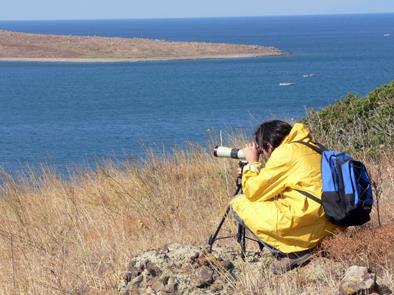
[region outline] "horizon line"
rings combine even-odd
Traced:
[[[266,18],[275,17],[302,17],[325,16],[335,16],[358,15],[375,15],[394,14],[394,11],[390,12],[382,12],[360,13],[334,13],[312,14],[289,14],[267,15],[256,15],[234,16],[208,16],[172,17],[155,17],[117,18],[72,18],[46,19],[0,19],[0,22],[8,22],[39,21],[99,21],[130,20],[176,20],[199,19],[208,19],[231,18],[259,18],[268,17]]]

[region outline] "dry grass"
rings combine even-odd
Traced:
[[[17,180],[7,176],[0,192],[0,278],[1,294],[23,293],[27,294],[88,293],[115,293],[117,285],[131,256],[146,249],[158,247],[171,242],[205,244],[209,235],[217,223],[231,197],[236,161],[213,158],[207,151],[197,146],[191,146],[188,150],[175,152],[173,156],[160,157],[149,155],[146,162],[140,165],[125,163],[121,168],[108,163],[95,171],[81,172],[67,181],[59,177],[51,170],[44,171],[40,177],[32,173],[29,178]],[[268,294],[308,294],[312,290],[325,294],[334,294],[338,278],[333,272],[331,262],[316,267],[325,270],[318,278],[314,279],[302,269],[280,278],[271,275],[269,269],[253,271],[253,266],[245,265],[245,270],[236,286],[239,293],[254,294],[264,292]],[[381,217],[384,223],[393,223],[394,187],[394,163],[392,154],[388,154],[378,164],[368,163],[371,171],[379,182],[377,186],[381,191]],[[379,253],[387,282],[393,290],[393,270]],[[336,246],[335,238],[333,243],[335,252],[345,250],[348,245]],[[385,235],[377,231],[383,242],[376,241],[376,250],[385,240]],[[374,230],[368,230],[368,234],[376,235]],[[227,188],[226,179],[230,182]],[[374,227],[376,218],[374,214]]]
[[[385,267],[394,268],[394,224],[388,224],[378,228],[368,227],[354,228],[350,229],[324,241],[322,247],[328,256],[337,260],[352,265],[354,264],[367,266],[379,271],[381,267],[387,266]]]
[[[144,165],[136,166],[128,164],[121,168],[108,164],[100,168],[95,172],[86,172],[68,181],[63,180],[50,171],[44,172],[41,176],[31,175],[29,179],[17,182],[9,177],[1,188],[0,209],[0,280],[3,292],[10,293],[15,289],[29,293],[64,292],[68,290],[113,290],[120,278],[131,255],[145,249],[160,246],[167,242],[201,243],[206,240],[229,198],[227,194],[219,161],[210,157],[203,151],[196,147],[187,152],[176,152],[173,158],[160,158],[150,157]]]

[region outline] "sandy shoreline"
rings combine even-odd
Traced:
[[[5,58],[1,57],[0,62],[22,62],[53,63],[131,63],[142,62],[165,61],[175,61],[198,60],[225,59],[239,59],[248,58],[269,57],[273,57],[270,55],[246,54],[239,54],[237,55],[220,55],[198,56],[191,56],[171,57],[149,58],[123,58],[119,59],[115,58],[22,58],[18,57],[16,58],[11,57],[9,58]]]

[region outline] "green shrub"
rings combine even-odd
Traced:
[[[312,131],[316,140],[326,145],[330,148],[344,150],[350,152],[362,152],[371,155],[378,155],[380,150],[393,150],[394,144],[394,80],[386,85],[375,90],[363,98],[359,98],[351,94],[333,104],[326,107],[319,111],[308,111],[304,121]]]

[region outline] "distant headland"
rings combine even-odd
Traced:
[[[176,42],[152,39],[134,38],[121,38],[89,36],[55,35],[33,34],[0,30],[0,61],[31,61],[54,62],[131,62],[155,60],[211,59],[216,58],[237,58],[284,55],[284,52],[276,48],[257,45],[251,45],[197,42]]]

